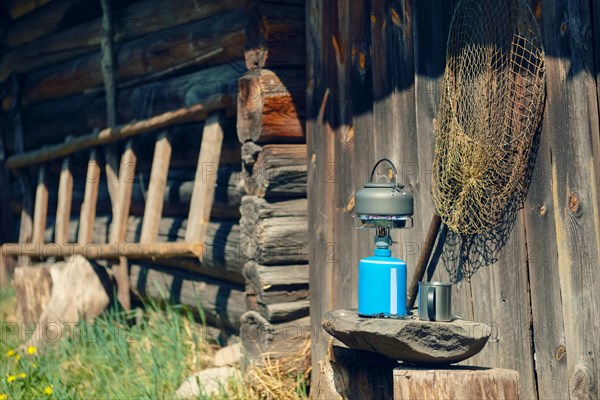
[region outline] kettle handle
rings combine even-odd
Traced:
[[[375,165],[371,173],[370,178],[370,182],[373,183],[373,179],[375,172],[377,168],[382,162],[386,162],[390,165],[395,177],[395,186],[396,188],[400,187],[398,183],[398,176],[397,169],[393,162],[387,158],[383,158],[378,161]]]

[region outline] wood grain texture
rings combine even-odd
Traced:
[[[275,67],[285,65],[303,66],[305,62],[305,49],[304,4],[291,4],[279,3],[275,4],[261,0],[251,0],[246,2],[246,8],[247,22],[245,31],[246,35],[245,55],[246,65],[249,70]]]
[[[197,251],[195,245],[187,249],[181,248],[188,256],[191,248],[196,259],[188,258],[174,257],[170,259],[161,258],[156,264],[185,270],[226,281],[244,284],[245,280],[242,271],[245,264],[248,260],[240,244],[240,227],[237,223],[230,221],[211,221],[208,225],[206,238],[201,249],[201,258],[197,259]],[[94,223],[92,235],[92,242],[100,244],[107,244],[113,247],[105,252],[113,254],[118,247],[125,253],[132,248],[122,244],[137,243],[140,239],[142,220],[139,216],[129,216],[127,223],[127,230],[125,240],[121,244],[107,243],[110,233],[109,224],[112,218],[106,215],[99,215]],[[185,235],[187,220],[180,218],[162,218],[159,226],[158,243],[168,242],[181,245]],[[45,234],[46,243],[51,242],[54,229],[54,216],[48,218],[48,222]],[[75,242],[77,226],[82,222],[72,218],[70,225],[69,242]],[[92,252],[96,250],[95,245],[91,243],[86,251]],[[33,248],[33,254],[39,254],[40,250]],[[66,247],[67,252],[70,247]]]
[[[266,69],[250,70],[238,80],[238,98],[237,102],[238,116],[237,129],[239,141],[243,144],[247,141],[262,142],[304,142],[305,94],[304,82],[305,76],[304,70],[298,69],[270,71]]]
[[[206,234],[206,230],[214,200],[215,188],[217,181],[217,176],[221,149],[223,142],[223,132],[222,119],[219,113],[213,113],[207,118],[202,137],[191,202],[189,212],[187,229],[185,239],[188,242],[194,241],[203,242]]]
[[[372,165],[385,154],[376,154],[373,142],[373,75],[374,71],[371,50],[371,15],[370,2],[364,1],[345,2],[341,1],[324,2],[308,1],[307,6],[308,23],[307,32],[309,50],[307,112],[307,137],[309,168],[308,183],[310,241],[312,248],[310,260],[311,270],[311,319],[320,320],[322,312],[341,307],[355,308],[357,300],[356,284],[358,259],[370,253],[371,241],[369,232],[357,232],[352,228],[353,204],[353,192],[366,181]],[[324,357],[324,332],[319,328],[313,348],[313,368],[317,368],[316,362]]]
[[[132,139],[129,139],[125,145],[125,149],[121,157],[121,161],[119,171],[119,182],[116,200],[113,205],[113,218],[110,229],[109,243],[122,243],[125,239],[127,227],[127,220],[129,215],[133,182],[136,167],[137,157],[133,148]],[[118,263],[113,267],[113,271],[117,285],[117,293],[118,299],[124,309],[128,310],[131,306],[127,259],[121,256]]]
[[[246,311],[241,318],[241,324],[240,335],[243,352],[253,361],[258,361],[262,360],[263,354],[268,353],[273,360],[284,359],[288,357],[296,357],[306,350],[307,343],[311,338],[311,325],[310,318],[306,317],[283,323],[271,323],[255,311]],[[295,370],[305,367],[306,360],[302,360],[296,367]]]
[[[393,398],[393,369],[398,365],[396,361],[387,358],[381,355],[371,352],[351,349],[334,339],[330,339],[327,343],[327,357],[320,364],[320,373],[317,377],[317,385],[314,392],[310,391],[314,398],[341,399],[370,399],[385,400]]]
[[[462,399],[486,398],[493,399],[519,399],[519,375],[516,371],[496,368],[475,368],[462,367],[443,369],[426,369],[406,367],[398,367],[393,370],[393,389],[394,399],[424,399],[431,400],[443,398]]]
[[[2,41],[5,47],[10,49],[23,45],[36,39],[52,33],[62,28],[66,28],[99,17],[102,11],[98,3],[92,4],[83,0],[54,0],[23,15],[12,23],[9,29],[6,33]]]
[[[97,161],[96,150],[91,149],[86,176],[84,194],[83,200],[81,204],[80,211],[79,227],[77,239],[77,243],[83,244],[91,242],[92,240],[93,227],[95,222],[96,216],[99,182],[100,184],[101,169]]]
[[[240,215],[239,210],[241,198],[245,194],[244,183],[241,172],[231,172],[227,167],[218,171],[217,185],[215,189],[215,199],[211,213],[211,218],[218,220],[239,220]],[[167,180],[164,194],[162,199],[163,205],[163,217],[187,217],[194,184],[194,170],[172,170]],[[86,205],[85,198],[86,180],[100,180],[101,184],[98,188],[96,208],[98,214],[111,213],[111,207],[109,194],[98,164],[92,164],[89,170],[90,176],[74,175],[74,183],[72,213],[82,212]],[[133,188],[130,214],[136,216],[144,216],[146,207],[147,190],[150,184],[149,173],[137,173]],[[16,214],[20,213],[24,207],[20,186],[13,182],[11,193],[10,211]],[[55,194],[58,186],[57,176],[48,179],[49,192]],[[56,196],[49,196],[49,209],[56,207]]]
[[[592,14],[591,3],[567,2],[541,3],[541,10],[543,22],[542,29],[547,53],[565,55],[559,58],[549,58],[547,65],[547,123],[542,134],[548,135],[550,140],[550,179],[552,202],[549,217],[554,217],[557,255],[558,259],[549,277],[559,277],[564,332],[569,396],[573,398],[592,398],[600,396],[600,387],[597,382],[600,375],[600,366],[596,355],[600,353],[600,318],[595,311],[600,305],[600,296],[596,289],[600,284],[599,266],[600,262],[600,213],[598,172],[600,168],[600,126],[598,115],[597,87],[595,91],[594,60],[589,33],[592,26]],[[540,238],[531,238],[544,249],[546,234]],[[553,342],[545,344],[553,352],[559,343]],[[559,31],[551,21],[563,21]],[[533,307],[543,300],[539,297]]]
[[[42,164],[39,168],[35,199],[33,219],[33,223],[32,244],[41,245],[44,243],[44,234],[46,226],[48,209],[48,189],[45,182],[45,166]]]
[[[56,215],[55,238],[55,243],[64,244],[68,242],[69,226],[71,211],[73,188],[73,176],[70,167],[68,157],[63,160],[59,183]]]
[[[220,95],[235,96],[240,70],[243,66],[238,60],[224,65],[208,68],[171,78],[142,84],[118,91],[117,123],[122,124],[144,120],[172,111],[209,102],[211,98]],[[81,135],[106,126],[105,116],[106,106],[103,91],[91,91],[83,94],[64,97],[51,102],[42,102],[23,108],[24,130],[27,134],[25,148],[36,147],[43,143],[50,144],[62,141],[66,132],[75,136]],[[195,121],[191,119],[180,123]]]
[[[246,255],[251,259],[261,264],[273,265],[290,264],[305,262],[308,258],[309,249],[308,244],[308,226],[306,212],[306,200],[302,199],[272,202],[268,202],[263,199],[253,196],[245,196],[242,200],[240,225],[242,246]]]
[[[202,244],[197,242],[193,243],[135,243],[121,242],[109,244],[100,244],[96,243],[78,244],[60,243],[57,242],[53,243],[47,243],[43,248],[35,244],[4,243],[1,247],[2,255],[34,255],[38,258],[67,258],[74,255],[78,255],[83,256],[87,259],[113,260],[122,258],[139,259],[160,259],[180,257],[186,257],[202,259]]]
[[[243,267],[243,273],[247,284],[252,292],[256,297],[256,302],[264,304],[271,304],[295,301],[308,298],[309,290],[308,291],[309,269],[309,264],[274,266],[266,266],[258,264],[254,261],[250,261]]]
[[[201,20],[240,7],[240,2],[236,0],[205,0],[200,3],[193,1],[183,1],[175,7],[168,3],[161,0],[143,0],[128,5],[123,9],[118,10],[119,18],[115,20],[115,29],[114,42],[120,43],[191,22]],[[5,53],[4,61],[0,66],[0,80],[3,80],[13,72],[23,73],[32,71],[41,67],[63,61],[88,53],[97,51],[101,41],[101,17],[86,23],[80,18],[81,23],[45,36]],[[100,10],[98,3],[94,7]]]
[[[251,164],[245,162],[244,172],[246,173],[244,180],[247,193],[253,195],[260,197],[273,198],[283,198],[304,197],[306,193],[307,177],[306,153],[307,149],[307,145],[276,144],[265,145],[258,154],[256,161]]]
[[[164,131],[157,139],[153,158],[148,190],[146,198],[142,228],[140,239],[140,243],[149,243],[156,242],[163,208],[164,200],[172,149],[168,133]]]
[[[123,43],[115,49],[113,57],[115,66],[114,73],[116,87],[130,87],[142,83],[175,75],[182,70],[199,69],[227,63],[240,57],[243,51],[244,39],[243,25],[245,16],[238,10],[232,10],[222,14],[218,14],[206,19],[164,30]],[[24,87],[23,105],[80,93],[92,88],[97,88],[103,84],[102,72],[100,66],[104,52],[94,52],[31,72],[25,76]]]
[[[239,329],[240,325],[240,318],[245,311],[245,297],[243,286],[231,284],[221,281],[182,271],[167,270],[146,264],[133,263],[129,274],[132,289],[136,296],[185,305],[194,310],[202,310],[208,322],[215,323],[224,327]]]

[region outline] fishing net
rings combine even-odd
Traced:
[[[461,0],[457,7],[450,27],[445,72],[437,119],[434,125],[436,137],[433,176],[433,196],[437,211],[448,228],[455,233],[467,235],[488,232],[497,225],[510,202],[522,202],[527,192],[527,173],[533,141],[543,112],[545,71],[542,41],[534,16],[528,6],[520,0]]]

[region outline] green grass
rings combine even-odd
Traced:
[[[10,287],[0,288],[0,400],[17,399],[172,399],[178,386],[193,373],[212,366],[216,344],[207,339],[205,323],[196,324],[197,319],[186,307],[152,303],[146,304],[143,312],[132,312],[128,314],[111,310],[99,317],[92,323],[81,322],[75,326],[63,327],[61,339],[42,347],[26,347],[27,337],[16,323],[16,303],[14,289]],[[278,368],[272,367],[265,370],[255,367],[247,377],[230,380],[220,393],[210,399],[247,399],[252,398],[285,399],[307,399],[307,390],[304,378],[295,371],[284,373]],[[261,389],[255,389],[248,379],[260,383]]]
[[[194,372],[210,366],[214,349],[205,339],[196,325],[190,322],[194,320],[190,312],[181,307],[167,305],[162,307],[150,303],[134,325],[128,324],[126,319],[133,316],[111,310],[91,323],[82,322],[63,331],[62,339],[42,349],[29,348],[31,355],[24,346],[23,339],[15,334],[14,314],[7,310],[14,307],[14,290],[3,287],[0,291],[0,323],[2,327],[0,342],[0,399],[7,395],[9,399],[44,398],[127,399],[169,399],[184,379]]]

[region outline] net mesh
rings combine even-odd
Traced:
[[[510,201],[522,201],[527,191],[526,175],[533,141],[543,111],[545,72],[543,47],[536,21],[528,6],[520,0],[461,0],[457,7],[450,28],[445,72],[437,119],[434,125],[436,137],[433,176],[433,196],[437,211],[448,228],[457,234],[475,234],[487,232],[497,224]]]

